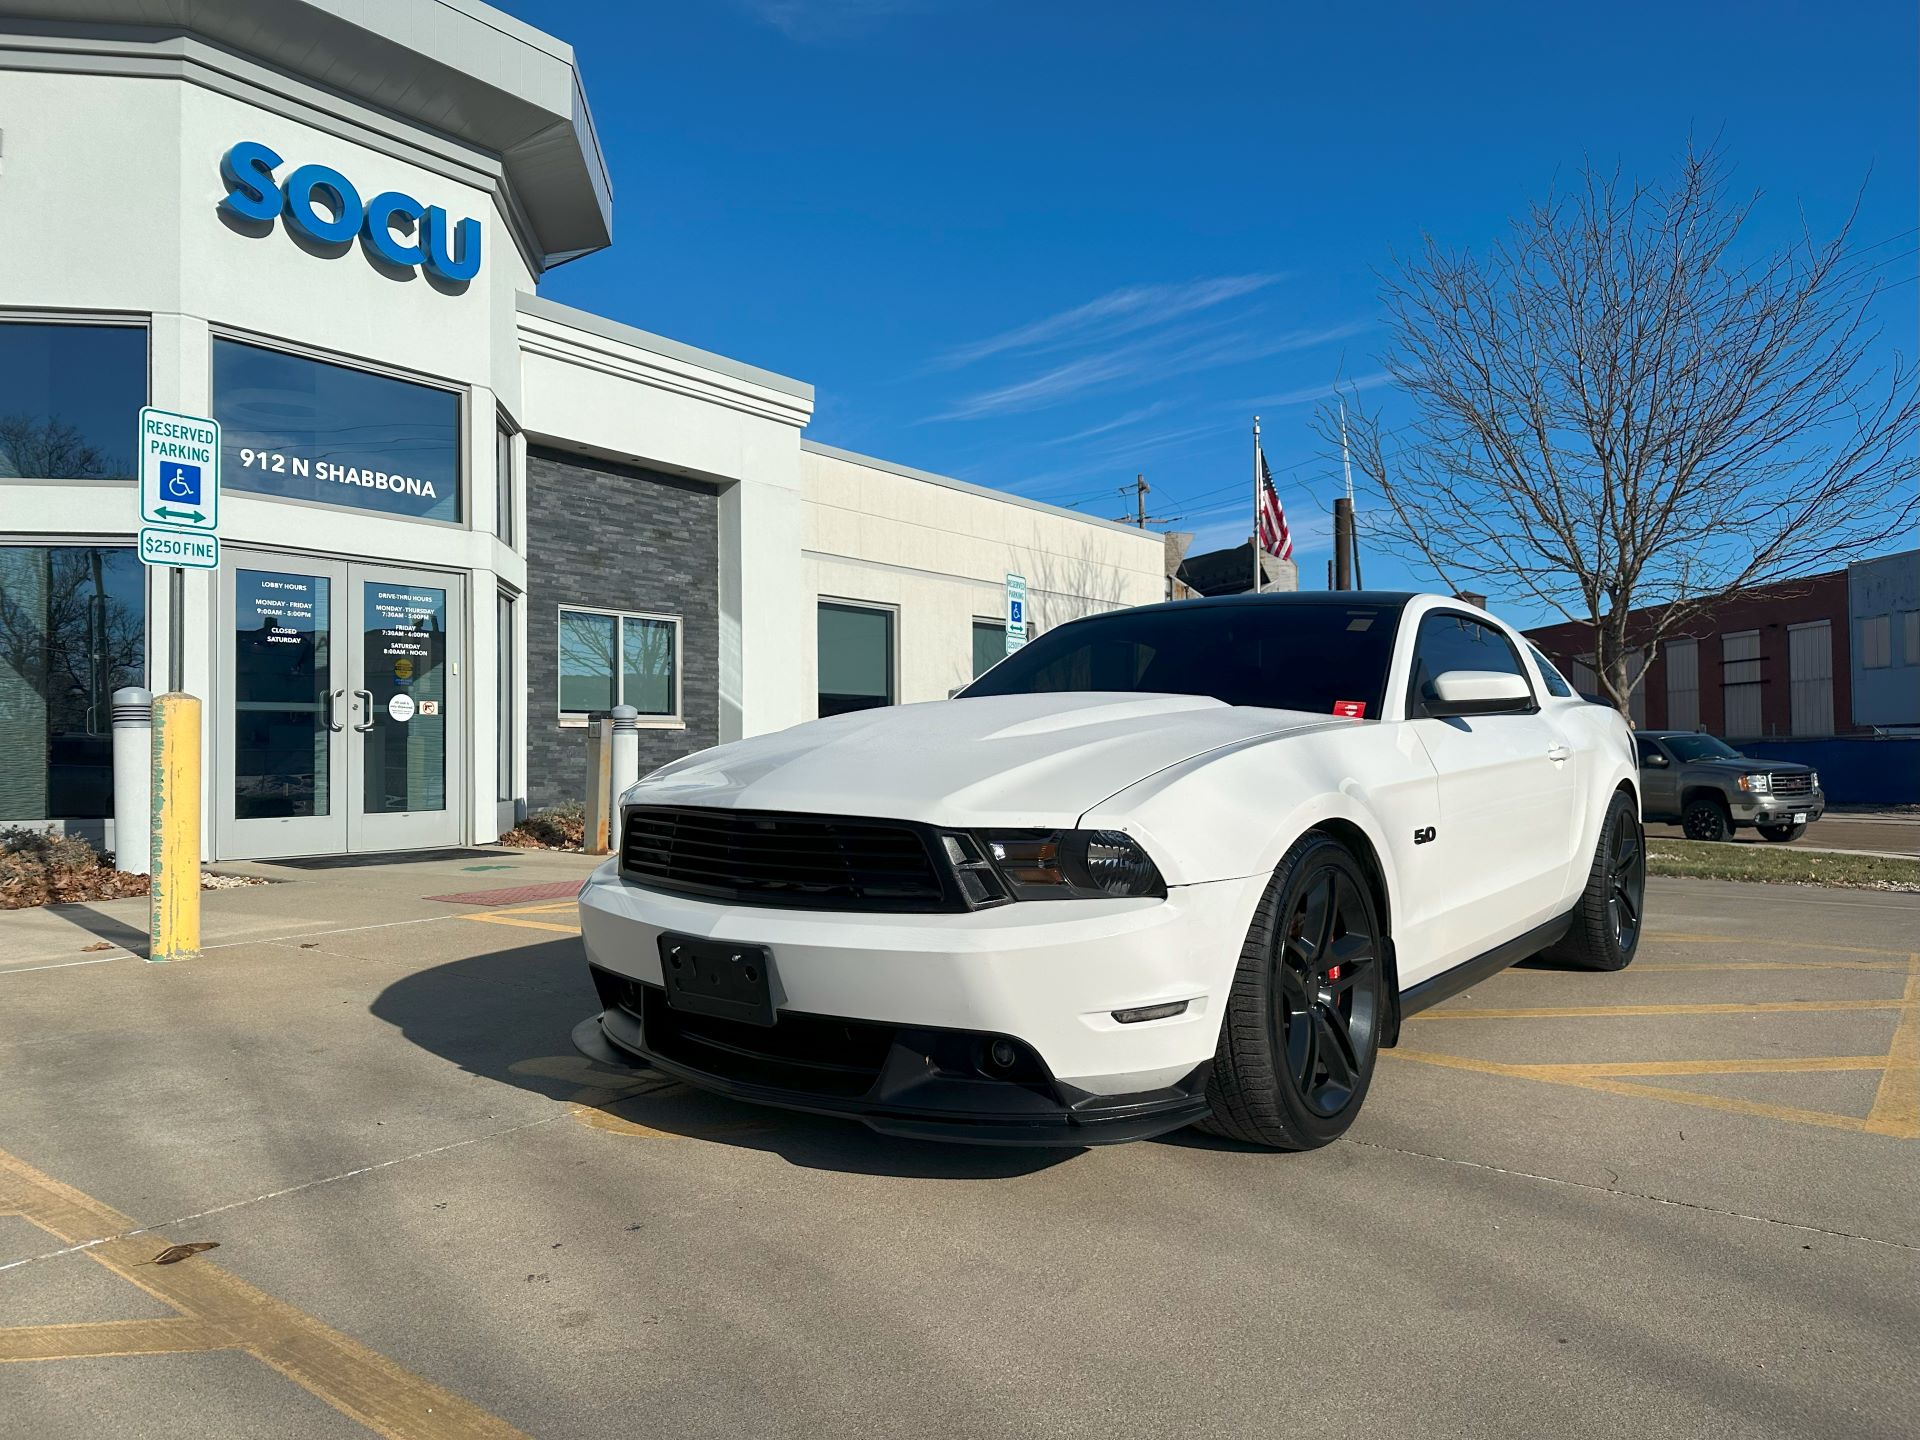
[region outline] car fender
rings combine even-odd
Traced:
[[[1436,788],[1432,765],[1412,728],[1399,723],[1343,722],[1308,733],[1255,740],[1183,761],[1118,792],[1083,815],[1081,827],[1122,830],[1135,838],[1151,855],[1170,886],[1268,877],[1300,836],[1319,825],[1353,826],[1371,847],[1395,928],[1424,920],[1430,907],[1409,891],[1408,876],[1418,869],[1416,832],[1435,818]],[[1262,887],[1250,886],[1249,915]]]

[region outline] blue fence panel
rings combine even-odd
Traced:
[[[1815,767],[1830,804],[1920,804],[1920,736],[1894,737],[1847,737],[1812,740],[1759,740],[1739,742],[1738,748],[1749,756],[1802,763]]]

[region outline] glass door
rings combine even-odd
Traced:
[[[336,612],[346,592],[346,566],[340,563],[233,553],[222,574],[221,689],[227,711],[225,724],[216,724],[217,814],[216,853],[223,858],[340,853],[347,845],[348,819],[342,780],[350,760],[345,710],[346,659],[335,640]]]
[[[350,811],[348,845],[351,850],[388,850],[460,844],[462,837],[461,811],[455,800],[462,792],[464,713],[458,681],[459,637],[464,634],[456,576],[356,564],[349,566],[353,609],[350,673],[354,803]]]
[[[463,841],[464,711],[459,675],[463,623],[458,576],[231,550],[223,575],[220,691],[225,714],[215,728],[218,793],[215,852],[219,858],[288,857],[457,845]]]

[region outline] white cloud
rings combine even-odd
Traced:
[[[1287,331],[1265,336],[1216,324],[1169,331],[1061,364],[1027,379],[966,396],[932,419],[960,420],[1046,408],[1092,389],[1110,388],[1148,380],[1160,380],[1303,349],[1349,337],[1365,328],[1364,322],[1352,321],[1323,329]]]
[[[1081,305],[944,352],[932,362],[935,369],[957,369],[995,355],[1022,352],[1039,353],[1097,343],[1158,326],[1266,288],[1286,277],[1278,273],[1215,277],[1189,282],[1131,286],[1112,291]]]
[[[1374,372],[1365,375],[1292,390],[1241,402],[1243,406],[1271,409],[1312,402],[1350,393],[1370,390],[1392,382],[1392,377],[1384,372]]]

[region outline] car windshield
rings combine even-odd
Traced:
[[[1206,696],[1236,705],[1379,717],[1400,605],[1267,602],[1251,600],[1243,604],[1224,605],[1197,603],[1119,611],[1076,621],[1042,635],[1008,657],[960,693],[962,698],[1052,692],[1129,692]]]
[[[1715,736],[1702,734],[1672,737],[1666,737],[1665,743],[1682,763],[1706,759],[1741,759],[1740,753]]]

